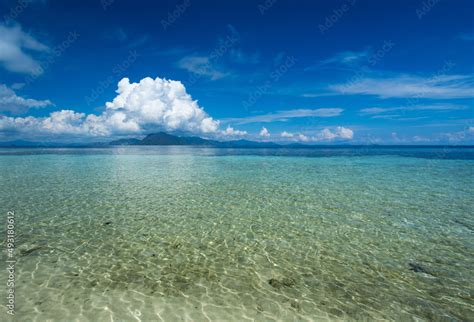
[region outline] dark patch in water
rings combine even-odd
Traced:
[[[104,225],[108,225],[112,224],[112,221],[108,221],[104,223]]]
[[[432,275],[424,268],[424,267],[417,263],[409,263],[410,268],[409,269],[417,273],[423,273]]]
[[[294,279],[284,277],[281,281],[277,279],[273,278],[267,281],[273,287],[278,289],[284,286],[285,287],[292,287],[296,285],[296,281]]]
[[[20,256],[26,256],[42,248],[42,246],[33,246],[33,247],[23,250],[20,251]]]

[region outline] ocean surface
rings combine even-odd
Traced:
[[[0,149],[0,200],[2,220],[6,224],[7,211],[15,212],[15,269],[15,321],[313,321],[338,320],[474,321],[474,148],[444,148],[360,147],[297,149],[225,149],[190,147],[116,147],[112,148]],[[7,271],[2,268],[0,283],[6,285]],[[5,312],[0,312],[0,321],[11,320]],[[6,250],[1,251],[2,264],[7,260]]]

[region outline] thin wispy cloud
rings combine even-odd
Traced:
[[[251,54],[245,52],[241,49],[231,49],[229,52],[229,57],[232,62],[240,64],[253,64],[251,65],[258,64],[260,61],[260,56],[258,52],[252,53]]]
[[[375,115],[370,118],[375,119],[382,119],[398,121],[416,121],[429,118],[427,116],[419,117],[404,117],[401,115],[394,115],[388,114],[390,115],[381,114],[383,115]]]
[[[144,45],[150,40],[150,36],[148,35],[143,35],[131,40],[128,44],[128,48],[135,48],[140,47]]]
[[[325,65],[334,63],[345,64],[352,64],[358,62],[367,58],[369,54],[369,50],[366,50],[357,52],[351,51],[347,51],[339,53],[334,56],[327,59],[321,61],[320,63],[321,65]]]
[[[307,71],[314,70],[325,66],[332,65],[338,66],[343,65],[356,65],[363,61],[367,60],[371,50],[367,49],[363,51],[346,51],[338,53],[335,55],[326,59],[322,60],[314,65],[305,68],[304,70]]]
[[[224,77],[228,75],[228,73],[218,69],[208,56],[202,56],[190,55],[192,56],[187,56],[181,59],[178,63],[178,67],[192,73],[200,76],[204,76],[208,77],[212,80],[216,80]]]
[[[22,29],[19,25],[11,26],[0,25],[0,63],[7,71],[25,74],[42,74],[42,69],[40,63],[33,55],[35,53],[42,53],[50,51],[50,48],[36,39],[31,35],[22,30]]]
[[[466,41],[474,41],[474,33],[465,33],[458,35],[458,37],[456,38]]]
[[[474,77],[471,75],[443,75],[432,77],[424,77],[408,75],[402,75],[397,77],[387,78],[364,78],[344,83],[329,86],[329,89],[335,92],[343,94],[360,95],[373,95],[382,98],[417,98],[440,99],[470,98],[474,97]]]
[[[230,122],[238,124],[261,123],[267,123],[279,121],[286,121],[292,118],[317,117],[335,117],[340,115],[344,110],[340,108],[321,108],[319,109],[298,109],[279,111],[278,112],[261,115],[238,118],[233,118],[223,119],[222,122]]]
[[[450,104],[433,104],[431,105],[410,105],[406,106],[386,107],[373,107],[361,109],[359,112],[364,115],[372,115],[381,114],[389,112],[400,111],[448,111],[463,110],[468,107],[464,105]]]

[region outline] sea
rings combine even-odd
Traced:
[[[0,258],[5,268],[0,273],[2,310],[1,321],[364,321],[383,320],[406,321],[474,321],[474,147],[409,147],[357,146],[232,149],[177,146],[120,146],[107,148],[0,148],[0,197],[3,247]]]

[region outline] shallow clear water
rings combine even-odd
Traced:
[[[211,149],[180,147],[120,147],[112,149],[0,149],[0,201],[4,223],[7,211],[16,211],[16,318],[20,321],[210,321],[264,321],[359,320],[472,320],[474,315],[474,197],[474,149],[347,148],[343,149]],[[5,286],[6,274],[2,268],[1,281]],[[2,263],[7,254],[2,251]]]

